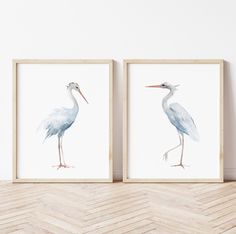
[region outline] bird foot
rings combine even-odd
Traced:
[[[168,154],[166,152],[163,156],[163,160],[167,161],[168,159]]]
[[[54,165],[51,167],[56,167],[57,169],[58,170],[63,167],[65,166],[62,164],[58,164],[60,165]]]
[[[172,167],[179,167],[179,166],[183,168],[184,169],[186,169],[184,168],[189,166],[187,165],[183,165],[181,162],[180,164],[172,165]]]
[[[76,167],[64,164],[63,167],[66,168],[74,168]]]
[[[60,168],[74,168],[74,166],[70,166],[65,164],[60,164],[58,165],[54,165],[51,167],[56,167],[58,171]]]

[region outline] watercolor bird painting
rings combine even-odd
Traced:
[[[56,109],[51,113],[47,119],[43,121],[41,125],[46,132],[46,135],[45,140],[55,135],[57,136],[58,140],[58,145],[59,160],[59,164],[55,166],[57,169],[62,168],[67,168],[71,167],[66,164],[64,159],[62,143],[63,137],[66,130],[70,128],[75,121],[78,113],[79,111],[79,106],[77,101],[73,93],[72,92],[73,90],[79,92],[79,93],[87,103],[88,103],[87,99],[86,99],[81,91],[79,86],[77,83],[71,82],[66,86],[67,88],[68,95],[71,100],[73,103],[73,107],[71,108],[60,108]]]
[[[162,106],[163,110],[167,116],[171,124],[174,125],[178,133],[179,139],[179,144],[176,146],[170,149],[164,153],[163,157],[166,161],[168,159],[168,155],[171,151],[175,150],[181,146],[181,150],[180,161],[177,165],[172,165],[176,167],[179,166],[183,168],[184,168],[183,162],[184,146],[184,135],[188,135],[191,139],[195,141],[199,141],[199,135],[195,124],[193,119],[190,115],[180,104],[176,103],[174,103],[168,104],[168,100],[172,97],[177,89],[177,85],[173,85],[167,82],[165,82],[159,85],[155,85],[145,86],[148,88],[160,88],[169,90],[169,93],[163,98],[162,102]]]

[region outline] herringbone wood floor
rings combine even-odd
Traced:
[[[215,233],[236,233],[236,183],[232,182],[228,182],[223,184],[125,184],[121,183],[107,184],[12,184],[9,182],[1,182],[0,199],[0,233],[27,234],[47,234],[51,233],[60,234],[70,234],[85,233],[89,234],[112,233],[131,233],[135,234],[144,233],[167,233],[165,234],[178,233],[185,234],[204,233],[208,234]]]

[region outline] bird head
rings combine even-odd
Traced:
[[[180,85],[173,85],[167,82],[165,82],[159,85],[155,85],[145,86],[148,88],[157,88],[170,89],[168,90],[174,91],[178,89],[176,88]]]
[[[68,89],[73,90],[74,90],[80,93],[80,94],[87,103],[89,102],[87,100],[81,91],[79,85],[77,83],[71,82],[67,85],[67,87]]]

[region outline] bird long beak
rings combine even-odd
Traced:
[[[80,95],[82,96],[87,103],[88,104],[89,104],[87,100],[80,90],[79,91]]]
[[[151,85],[149,86],[144,86],[147,88],[161,88],[161,85]]]

